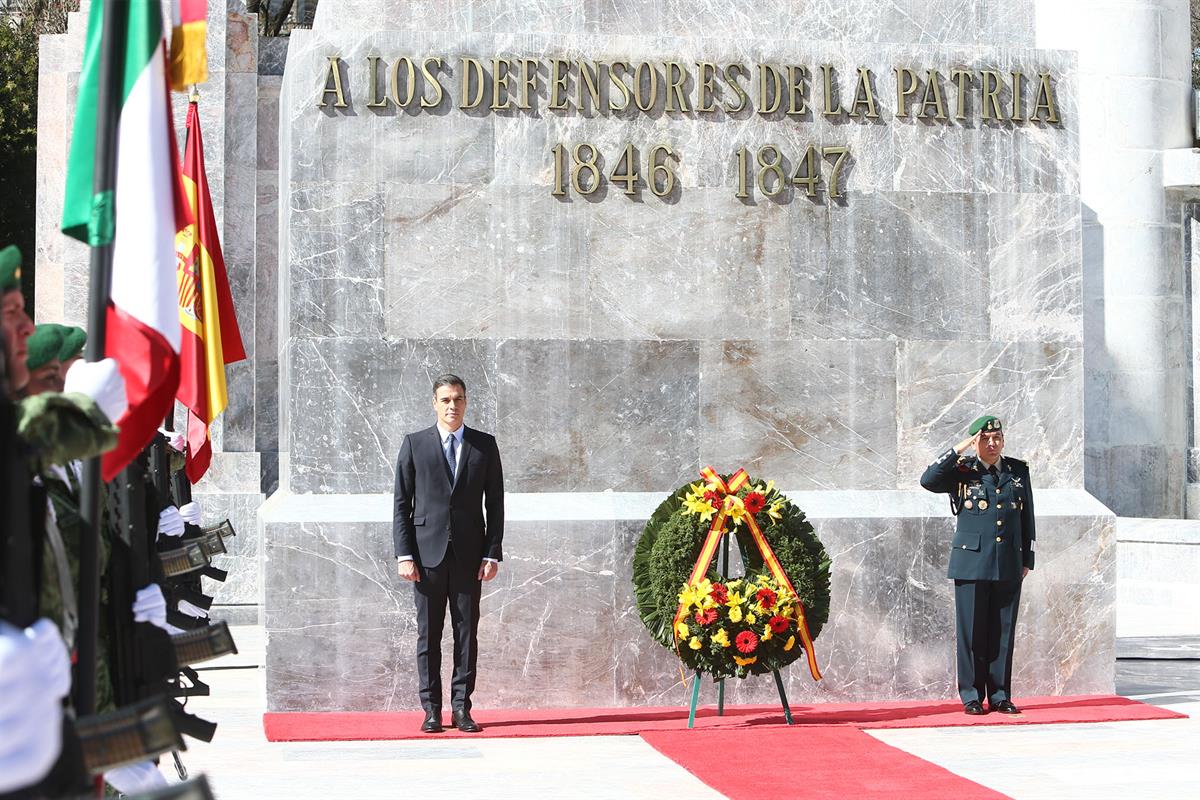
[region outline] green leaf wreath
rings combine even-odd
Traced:
[[[633,556],[633,579],[640,618],[657,642],[677,653],[687,669],[708,673],[714,678],[739,677],[781,669],[805,654],[794,617],[794,596],[773,578],[743,519],[752,514],[800,599],[811,638],[815,639],[828,619],[830,599],[830,559],[803,512],[770,484],[751,479],[737,491],[722,498],[713,485],[702,482],[682,486],[659,505],[644,528]],[[714,557],[705,578],[694,585],[687,584],[720,505],[732,512],[726,520],[726,534],[735,537],[747,574],[726,580],[717,570],[718,559]],[[677,626],[674,619],[682,602],[688,612]]]

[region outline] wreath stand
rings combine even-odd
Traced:
[[[788,725],[795,725],[783,682],[778,670],[772,672],[786,721]],[[700,683],[703,672],[697,670],[694,676],[688,720],[688,729],[694,728],[696,713],[699,699]],[[719,571],[723,580],[728,580],[729,556],[729,541],[731,535],[722,536],[720,564]],[[721,678],[717,680],[718,688],[718,705],[717,716],[723,716],[724,712],[725,678]]]

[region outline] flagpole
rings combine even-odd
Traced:
[[[87,340],[85,357],[90,363],[105,358],[106,315],[110,296],[115,218],[114,196],[115,190],[117,119],[122,93],[125,48],[116,43],[116,33],[125,27],[128,12],[127,3],[120,0],[102,0],[103,13],[98,76],[93,192],[88,238],[91,249]],[[100,583],[99,538],[101,534],[101,466],[99,457],[93,457],[84,463],[80,510],[84,534],[80,543],[80,562],[79,623],[76,640],[77,660],[73,686],[74,709],[79,716],[94,713],[96,702],[96,673]]]

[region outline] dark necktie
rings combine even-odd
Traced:
[[[452,433],[448,438],[446,455],[448,472],[451,483],[454,482],[456,466],[457,439]]]
[[[995,465],[993,465],[988,467],[988,471],[994,481],[998,484],[999,478],[999,473]]]

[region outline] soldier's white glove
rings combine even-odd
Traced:
[[[135,622],[146,622],[166,631],[166,620],[167,604],[158,584],[153,583],[137,591],[132,609]]]
[[[64,379],[64,393],[76,392],[84,394],[93,399],[104,414],[114,423],[124,415],[128,407],[125,382],[114,359],[108,358],[95,362],[87,362],[81,359],[72,365]]]
[[[201,515],[201,507],[198,502],[194,501],[182,505],[179,509],[180,514],[183,518],[185,522],[198,526],[200,525]]]
[[[122,794],[132,794],[148,792],[168,785],[167,781],[154,763],[150,761],[144,761],[114,769],[104,773],[104,778],[107,783]]]
[[[61,699],[69,689],[70,664],[65,646],[54,624],[44,619],[24,631],[0,622],[0,792],[10,792],[30,786],[45,777],[61,752],[62,714]]]
[[[182,599],[177,602],[177,610],[188,616],[199,619],[208,619],[208,613],[204,610],[185,600]]]
[[[177,452],[182,453],[185,448],[185,440],[182,432],[169,430],[159,427],[159,431],[168,441],[169,446]]]
[[[160,512],[158,528],[158,536],[178,537],[183,535],[185,531],[184,521],[178,508],[174,506],[169,506]]]
[[[69,652],[60,632],[55,623],[43,617],[25,630],[25,634],[33,643],[37,656],[40,674],[54,699],[61,699],[67,696],[71,688],[71,660]]]

